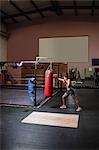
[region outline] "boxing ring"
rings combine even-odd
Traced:
[[[41,61],[46,61],[46,59],[49,63],[49,66],[47,66],[51,68],[49,69],[52,69],[52,60],[51,62],[50,58],[44,57],[36,57],[36,61],[22,61],[19,63],[14,63],[14,67],[20,67],[24,64],[33,64],[35,65],[35,69],[34,76],[30,78],[16,78],[13,80],[22,80],[20,81],[24,80],[27,81],[27,84],[20,85],[16,84],[10,85],[11,84],[5,85],[1,85],[0,96],[0,104],[18,105],[29,106],[36,106],[42,102],[46,97],[44,94],[44,86],[43,88],[39,87],[37,87],[37,71],[39,63],[41,63]],[[5,62],[6,66],[9,65],[13,65],[10,63],[6,63]],[[16,88],[19,87],[17,86],[22,87],[20,88]],[[25,89],[22,88],[23,87],[25,87]],[[55,91],[54,89],[53,92]]]
[[[0,100],[0,104],[6,104],[13,105],[28,106],[34,106],[34,101],[31,101],[30,97],[28,95],[27,90],[12,89],[5,88],[1,88]],[[42,89],[38,89],[40,88],[36,89],[36,95],[37,93],[36,100],[36,104],[39,104],[43,99],[44,101],[45,96],[44,95],[44,90]]]

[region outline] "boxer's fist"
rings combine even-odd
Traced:
[[[52,76],[56,79],[58,79],[58,75],[56,74]]]

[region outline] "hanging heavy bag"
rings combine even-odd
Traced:
[[[46,70],[45,75],[45,84],[44,95],[47,97],[52,96],[52,78],[53,74],[52,70]]]

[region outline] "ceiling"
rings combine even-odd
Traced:
[[[9,24],[15,23],[19,23],[25,21],[32,21],[36,19],[50,18],[53,16],[61,16],[65,15],[80,16],[97,16],[99,19],[99,0],[0,0],[0,16],[2,23]]]

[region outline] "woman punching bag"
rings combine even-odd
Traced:
[[[52,78],[53,74],[52,70],[46,70],[45,75],[45,84],[44,95],[48,97],[51,96],[52,96],[52,84],[53,86],[52,80],[53,82]]]

